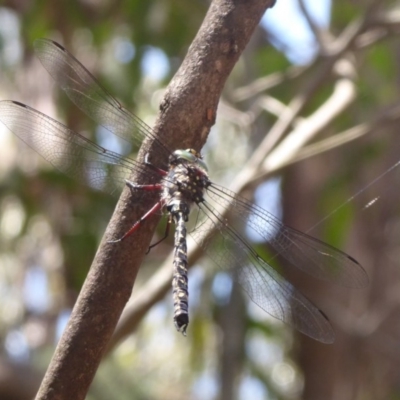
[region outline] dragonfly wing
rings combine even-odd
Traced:
[[[134,146],[136,151],[145,137],[149,137],[153,139],[156,147],[155,152],[165,165],[168,160],[170,152],[161,142],[156,139],[152,129],[139,118],[122,107],[120,103],[104,89],[92,74],[71,54],[65,49],[57,43],[47,39],[39,39],[34,42],[35,53],[44,67],[72,101],[84,112],[91,118],[112,133],[118,136]]]
[[[55,167],[66,174],[76,178],[91,187],[110,193],[119,193],[132,169],[146,168],[143,164],[125,158],[94,143],[55,120],[24,104],[12,101],[0,101],[0,120],[23,141],[41,155]]]
[[[201,203],[200,208],[209,217],[205,222],[191,233],[192,237],[221,269],[231,272],[252,300],[265,311],[272,316],[292,326],[304,334],[324,343],[332,343],[334,339],[334,332],[329,322],[323,313],[316,307],[291,284],[280,275],[255,252],[237,232],[227,224],[226,220],[206,203]],[[205,235],[210,231],[215,232],[210,236]],[[219,238],[222,238],[222,243],[218,243]]]
[[[236,217],[259,234],[273,249],[294,266],[311,275],[324,280],[335,282],[346,287],[361,288],[368,285],[368,277],[365,271],[357,261],[345,253],[319,240],[297,230],[286,226],[273,215],[262,208],[248,202],[227,189],[213,184],[207,192],[211,199],[216,203],[225,207],[232,205],[233,211]]]

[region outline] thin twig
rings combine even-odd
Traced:
[[[328,54],[327,50],[330,46],[334,39],[328,30],[321,27],[315,22],[309,13],[307,8],[303,0],[298,0],[299,6],[305,18],[319,45],[319,52],[322,56]]]
[[[400,120],[400,104],[396,104],[388,110],[384,110],[383,112],[378,112],[377,114],[370,122],[361,124],[323,140],[307,146],[300,150],[297,155],[287,162],[282,164],[281,168],[302,160],[318,155],[344,145],[368,134],[372,134],[377,127],[382,128],[382,124],[391,124]]]
[[[348,107],[349,104],[355,99],[356,95],[355,85],[352,80],[345,78],[337,81],[335,88],[330,98],[312,115],[306,119],[286,137],[269,155],[263,164],[263,172],[271,173],[296,155],[300,149],[314,137]]]

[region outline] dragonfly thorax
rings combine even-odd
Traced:
[[[167,209],[178,200],[187,204],[189,208],[194,203],[200,203],[204,201],[203,195],[205,189],[211,184],[207,172],[207,168],[200,155],[192,149],[186,150],[177,150],[170,156],[169,165],[169,171],[164,181],[163,199]]]

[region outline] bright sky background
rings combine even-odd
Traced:
[[[316,43],[313,35],[308,26],[307,22],[303,16],[298,5],[298,0],[278,0],[274,7],[266,12],[262,20],[261,24],[279,40],[283,46],[276,43],[276,47],[281,48],[286,54],[289,60],[295,64],[307,64],[313,59],[316,49]],[[306,7],[315,23],[322,27],[328,27],[330,22],[331,0],[304,0]]]

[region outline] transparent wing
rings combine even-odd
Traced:
[[[51,118],[21,103],[12,101],[0,101],[0,120],[14,133],[28,145],[41,155],[55,167],[66,174],[76,178],[89,186],[112,194],[119,193],[132,170],[141,171],[145,170],[148,175],[152,173],[146,165],[121,156],[96,144]]]
[[[107,92],[87,69],[71,54],[65,49],[57,43],[47,39],[39,39],[34,42],[35,53],[44,67],[72,101],[84,112],[91,118],[111,132],[134,146],[137,151],[145,136],[153,139],[156,148],[155,150],[162,165],[166,165],[170,151],[160,142],[155,137],[151,128],[136,116],[123,108],[119,102]]]
[[[316,307],[291,284],[280,275],[260,257],[232,227],[227,224],[226,220],[206,202],[199,205],[200,209],[209,217],[201,226],[190,233],[193,238],[219,267],[232,273],[252,300],[266,312],[272,316],[292,326],[304,334],[324,343],[332,343],[334,339],[334,332],[329,322],[323,313]],[[210,230],[214,233],[205,237]]]
[[[224,207],[232,206],[232,214],[235,218],[245,223],[254,230],[277,252],[294,266],[311,275],[324,280],[335,282],[346,287],[361,288],[368,285],[368,277],[365,271],[357,261],[343,252],[319,240],[285,225],[269,212],[241,198],[234,193],[225,188],[213,184],[208,188],[207,193],[212,201]]]

